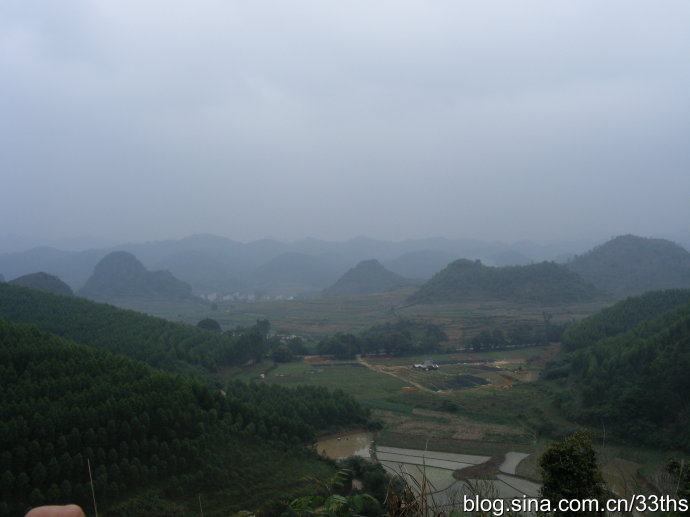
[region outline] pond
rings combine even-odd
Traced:
[[[353,456],[359,456],[365,458],[371,458],[370,447],[373,443],[374,435],[372,432],[367,432],[362,431],[358,432],[342,433],[341,434],[324,437],[316,442],[316,451],[323,456],[333,459],[344,459]]]

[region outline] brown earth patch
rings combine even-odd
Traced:
[[[379,410],[375,411],[376,416],[388,426],[395,429],[397,433],[406,434],[431,438],[471,441],[478,441],[495,442],[497,436],[509,442],[520,443],[526,443],[526,438],[523,429],[517,429],[507,425],[483,423],[452,415],[444,412],[415,408],[412,412],[412,416],[389,411]]]
[[[497,474],[500,472],[499,467],[503,461],[504,456],[498,455],[493,456],[486,462],[456,470],[452,474],[454,478],[458,480],[475,479],[495,479]]]

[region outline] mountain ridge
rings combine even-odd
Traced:
[[[557,303],[590,300],[600,295],[598,291],[575,273],[553,262],[545,262],[523,266],[489,267],[476,260],[460,259],[453,262],[421,286],[419,290],[407,299],[411,303],[459,302],[482,299],[522,301],[544,303]]]

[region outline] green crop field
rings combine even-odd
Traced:
[[[247,303],[221,302],[214,304],[191,301],[156,303],[143,300],[129,303],[127,307],[175,321],[195,324],[201,319],[209,317],[218,321],[225,330],[239,325],[251,326],[259,319],[269,319],[274,330],[317,340],[337,332],[359,332],[374,325],[401,318],[405,318],[437,324],[447,333],[453,346],[462,337],[471,336],[486,328],[505,328],[522,323],[539,323],[543,321],[544,313],[548,313],[555,324],[580,319],[606,306],[607,302],[596,302],[558,305],[550,307],[508,302],[479,302],[407,305],[405,301],[416,289],[407,287],[392,292],[368,295],[339,297],[317,297],[301,299]]]
[[[270,363],[261,368],[253,367],[250,372],[236,373],[228,372],[228,374],[246,380],[253,380],[257,382],[267,382],[286,386],[309,385],[323,386],[332,389],[341,389],[357,398],[375,400],[388,397],[402,390],[405,385],[402,381],[391,376],[377,373],[362,366],[335,363],[326,365],[317,363],[293,362],[278,365],[275,369],[265,372],[270,367]],[[263,372],[265,378],[260,378]]]

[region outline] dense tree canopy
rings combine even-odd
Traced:
[[[198,322],[196,326],[203,329],[211,331],[221,333],[222,329],[219,323],[215,319],[209,318],[204,318]]]
[[[439,350],[441,344],[448,339],[444,332],[436,325],[402,319],[390,322],[372,327],[358,335],[346,333],[338,333],[321,340],[317,346],[318,354],[333,355],[339,359],[352,359],[358,354],[363,354],[383,352],[387,354],[402,355],[430,352]]]
[[[420,303],[457,302],[480,299],[505,300],[542,303],[561,303],[595,299],[601,293],[575,273],[560,265],[552,262],[545,262],[523,266],[489,267],[478,261],[461,259],[451,263],[433,277],[409,298],[409,302]]]
[[[614,238],[582,255],[576,257],[565,266],[598,288],[619,297],[643,293],[647,291],[677,288],[690,288],[690,253],[678,244],[664,239],[646,238],[630,235],[622,235]]]
[[[89,496],[87,461],[91,465],[98,502],[112,504],[139,489],[165,479],[167,484],[189,490],[206,478],[208,468],[219,469],[213,477],[226,484],[232,475],[252,477],[252,461],[266,470],[275,457],[287,454],[292,446],[312,443],[317,428],[325,430],[347,425],[364,425],[368,415],[350,396],[338,391],[307,387],[291,390],[275,386],[232,384],[222,393],[184,377],[160,372],[142,363],[67,341],[29,326],[11,323],[0,319],[0,442],[0,490],[9,515],[23,514],[26,504],[73,502],[87,505]],[[212,458],[222,443],[222,465]]]
[[[576,325],[571,326],[563,333],[563,345],[568,352],[591,345],[605,338],[615,336],[632,329],[642,321],[653,319],[665,313],[682,305],[690,303],[690,289],[674,289],[661,291],[651,291],[642,295],[628,298],[602,311],[583,320]]]
[[[568,331],[564,340],[568,350],[575,351],[563,355],[544,373],[547,378],[570,377],[573,389],[560,396],[558,402],[571,414],[597,425],[604,425],[620,436],[650,445],[690,450],[690,401],[687,396],[690,391],[690,377],[687,373],[690,369],[690,303],[678,305],[687,300],[688,292],[675,290],[649,294],[625,301],[582,322]]]
[[[249,336],[212,333],[196,327],[177,323],[81,298],[60,296],[0,283],[0,316],[12,321],[35,324],[43,330],[80,343],[107,350],[146,362],[152,366],[172,371],[190,372],[190,366],[213,372],[218,365],[239,364],[262,354],[264,339],[260,333]],[[252,333],[254,329],[247,329],[247,333]]]
[[[590,499],[596,499],[603,503],[605,492],[603,480],[599,467],[594,449],[587,433],[579,432],[568,437],[560,442],[554,443],[544,452],[539,461],[543,482],[540,492],[540,496],[551,501],[552,508],[556,508],[560,500],[583,501]],[[588,511],[572,511],[566,512],[554,511],[546,515],[560,516],[583,515],[581,516],[604,515],[604,511],[598,512]]]

